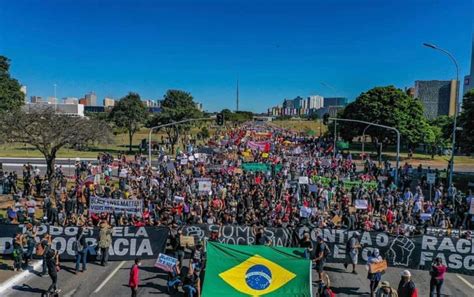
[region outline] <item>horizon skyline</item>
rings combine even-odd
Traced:
[[[454,80],[454,67],[446,57],[422,46],[422,42],[432,42],[452,52],[460,64],[460,81],[469,74],[473,33],[471,16],[472,2],[467,0],[451,3],[447,0],[434,3],[423,0],[411,1],[405,0],[394,3],[366,0],[356,3],[346,0],[340,0],[329,3],[304,1],[249,1],[227,0],[225,4],[212,0],[195,3],[186,0],[153,2],[120,0],[97,3],[87,0],[80,3],[56,1],[21,1],[5,3],[0,15],[0,26],[10,29],[0,32],[0,53],[11,60],[11,74],[23,85],[27,86],[27,100],[32,96],[54,97],[54,83],[57,98],[72,97],[80,98],[93,89],[102,102],[103,97],[122,98],[130,91],[138,93],[142,99],[160,100],[168,89],[179,89],[188,92],[209,111],[234,110],[236,105],[236,82],[239,82],[239,109],[261,113],[287,99],[317,95],[328,97],[342,96],[352,101],[361,93],[373,87],[391,85],[401,89],[413,86],[416,80]],[[389,14],[397,18],[385,18]]]

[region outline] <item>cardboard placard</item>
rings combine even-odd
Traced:
[[[176,266],[178,259],[172,257],[164,254],[160,253],[154,265],[156,267],[168,272],[170,272],[172,271],[174,266]]]
[[[386,260],[382,260],[381,262],[377,263],[369,264],[369,269],[370,273],[373,273],[385,271],[388,267],[387,262]]]
[[[342,217],[337,215],[332,218],[332,222],[336,225],[340,224],[342,220]]]
[[[193,236],[187,236],[181,235],[180,238],[180,245],[183,247],[194,247],[195,241]]]
[[[356,212],[356,208],[352,206],[350,206],[349,209],[349,213],[355,213]]]

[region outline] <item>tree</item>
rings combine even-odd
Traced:
[[[136,132],[140,130],[142,124],[146,122],[148,113],[147,108],[141,100],[139,94],[130,92],[129,94],[118,101],[111,111],[110,116],[111,121],[113,121],[117,127],[126,129],[128,133],[129,139],[129,152],[133,151],[132,150],[133,137]]]
[[[58,151],[65,146],[72,146],[85,145],[93,142],[106,143],[110,143],[112,139],[109,126],[103,121],[96,120],[80,117],[74,117],[58,114],[57,115],[51,107],[27,113],[20,110],[5,114],[2,116],[0,128],[0,136],[5,141],[15,143],[22,143],[31,145],[41,152],[45,158],[47,165],[47,176],[50,181],[53,177],[55,161]]]
[[[401,90],[391,86],[385,87],[376,87],[362,94],[353,102],[348,105],[341,113],[342,118],[361,120],[397,128],[400,132],[402,140],[411,145],[422,142],[430,127],[423,113],[423,109],[422,105],[418,100],[411,97]],[[363,130],[367,125],[363,124],[338,122],[340,128],[341,136],[345,139],[350,141],[354,137],[362,134]],[[396,135],[384,129],[375,127],[370,127],[366,132],[373,140],[377,139],[385,143],[394,143],[396,140]]]
[[[202,112],[197,107],[191,94],[187,92],[179,90],[168,90],[164,97],[161,105],[162,111],[153,118],[148,125],[152,126],[156,126],[180,121],[188,119],[198,118],[202,117]],[[164,129],[167,135],[168,140],[171,145],[171,149],[174,153],[174,148],[179,139],[179,135],[190,128],[190,124],[180,124],[180,125],[165,127]]]
[[[0,112],[7,112],[16,109],[20,108],[24,103],[24,94],[20,91],[21,86],[17,80],[11,77],[9,73],[10,61],[9,59],[5,57],[0,55]]]
[[[460,146],[464,148],[468,152],[470,153],[474,151],[474,88],[464,95],[462,107],[462,112],[459,118],[459,125],[462,129],[461,136],[462,137],[458,138],[460,141]]]
[[[444,115],[438,117],[430,122],[430,125],[438,127],[440,129],[441,137],[447,140],[451,139],[452,134],[453,124],[454,118],[450,116]]]

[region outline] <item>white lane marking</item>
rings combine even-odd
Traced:
[[[77,290],[77,288],[75,288],[75,289],[64,295],[64,297],[72,297],[73,295]]]
[[[472,289],[474,289],[474,285],[472,284],[464,278],[461,276],[457,274],[456,275],[457,277],[468,286]]]
[[[0,295],[2,296],[6,296],[2,294],[7,290],[12,288],[13,286],[18,285],[23,281],[30,277],[36,275],[28,270],[26,270],[10,278],[4,282],[0,284]],[[32,269],[36,271],[40,269],[42,265],[42,261],[38,261],[34,262],[33,267]]]
[[[94,292],[94,293],[98,293],[105,285],[114,275],[126,262],[127,261],[122,261],[112,272],[100,285]]]
[[[3,166],[10,167],[22,167],[23,165],[24,164],[16,163],[3,163]],[[75,165],[73,164],[59,164],[61,167],[66,168],[75,168]],[[30,165],[37,167],[45,167],[48,165],[44,164],[38,164],[30,163]]]

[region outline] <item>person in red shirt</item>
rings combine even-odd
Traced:
[[[136,297],[137,295],[138,288],[139,284],[139,266],[141,265],[141,261],[140,257],[135,259],[135,263],[132,267],[130,271],[129,285],[131,289],[131,295],[132,297]]]
[[[442,263],[442,259],[440,257],[436,257],[434,261],[430,272],[431,277],[430,286],[430,297],[434,297],[435,295],[435,289],[436,291],[436,296],[441,296],[441,289],[444,281],[446,270],[447,272],[447,267]]]

